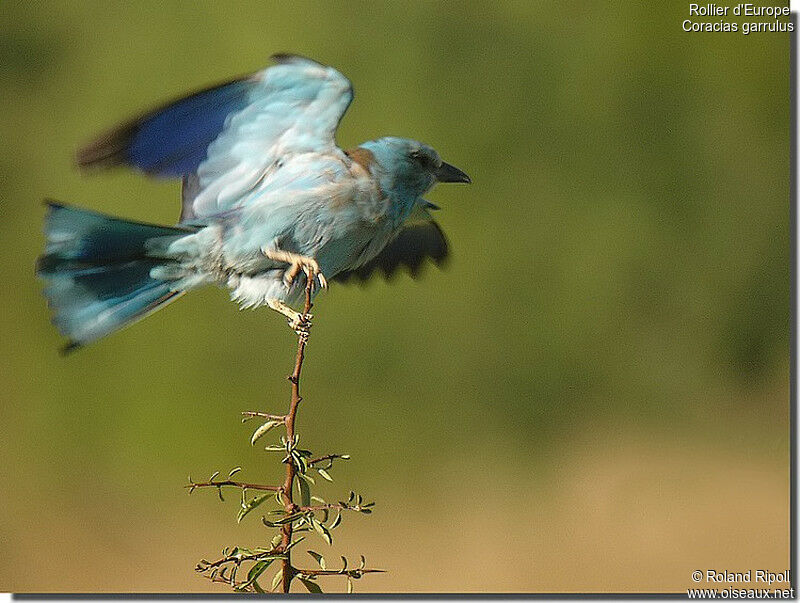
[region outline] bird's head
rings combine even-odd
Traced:
[[[410,207],[438,182],[452,182],[471,183],[469,176],[459,169],[443,161],[435,150],[429,146],[413,140],[395,137],[387,137],[362,144],[360,148],[371,152],[368,168],[373,176],[377,178],[382,190],[402,204]]]

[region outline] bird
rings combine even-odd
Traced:
[[[423,142],[393,136],[378,138],[345,150],[336,145],[335,133],[354,96],[351,82],[337,69],[295,54],[277,54],[269,67],[169,102],[106,132],[77,151],[77,167],[88,172],[123,166],[156,178],[181,180],[181,213],[176,226],[165,226],[129,220],[46,199],[45,248],[36,265],[56,328],[68,339],[63,351],[72,351],[140,320],[190,291],[212,284],[226,289],[241,308],[269,307],[283,315],[294,332],[307,337],[312,317],[293,308],[304,298],[307,284],[315,296],[332,282],[362,282],[381,272],[388,277],[405,267],[414,277],[427,258],[440,265],[448,256],[448,241],[431,213],[439,207],[423,197],[437,183],[471,183],[470,178]]]

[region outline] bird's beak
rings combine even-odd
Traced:
[[[435,175],[438,182],[451,183],[471,183],[470,177],[465,173],[456,167],[445,162],[442,162],[441,166],[436,170]]]

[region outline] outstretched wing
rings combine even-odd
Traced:
[[[123,125],[100,137],[78,152],[78,164],[84,168],[126,165],[158,177],[182,177],[184,184],[184,208],[181,219],[207,216],[228,209],[272,170],[278,169],[292,155],[312,152],[323,153],[335,151],[335,130],[354,96],[349,80],[336,70],[306,58],[290,55],[275,55],[276,65],[255,74],[204,90],[171,103]]]
[[[354,279],[363,283],[370,279],[370,277],[380,272],[389,280],[402,268],[406,268],[412,277],[416,277],[426,259],[430,259],[438,265],[442,265],[448,257],[448,245],[447,240],[440,226],[434,221],[411,224],[402,229],[396,238],[391,241],[377,256],[365,264],[355,269],[341,272],[335,276],[333,280],[346,283]]]

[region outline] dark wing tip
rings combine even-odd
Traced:
[[[440,267],[444,266],[449,256],[449,248],[446,237],[438,224],[432,221],[427,223],[409,226],[402,230],[396,239],[387,245],[381,253],[363,266],[337,274],[333,280],[346,283],[354,279],[361,284],[366,283],[374,274],[381,273],[387,281],[392,281],[400,271],[405,271],[413,278],[417,278],[421,273],[427,259]]]
[[[64,357],[68,356],[82,347],[80,343],[73,340],[69,340],[68,342],[59,349],[59,354]]]
[[[61,202],[51,198],[44,198],[42,202],[46,207],[53,209],[57,209],[64,208],[65,204]]]
[[[136,124],[127,123],[99,136],[76,152],[75,159],[77,166],[82,169],[90,169],[110,167],[122,165],[128,162],[128,149],[136,130]]]
[[[270,59],[279,64],[293,64],[297,63],[308,62],[324,67],[325,65],[305,56],[295,53],[282,52],[273,54]]]

